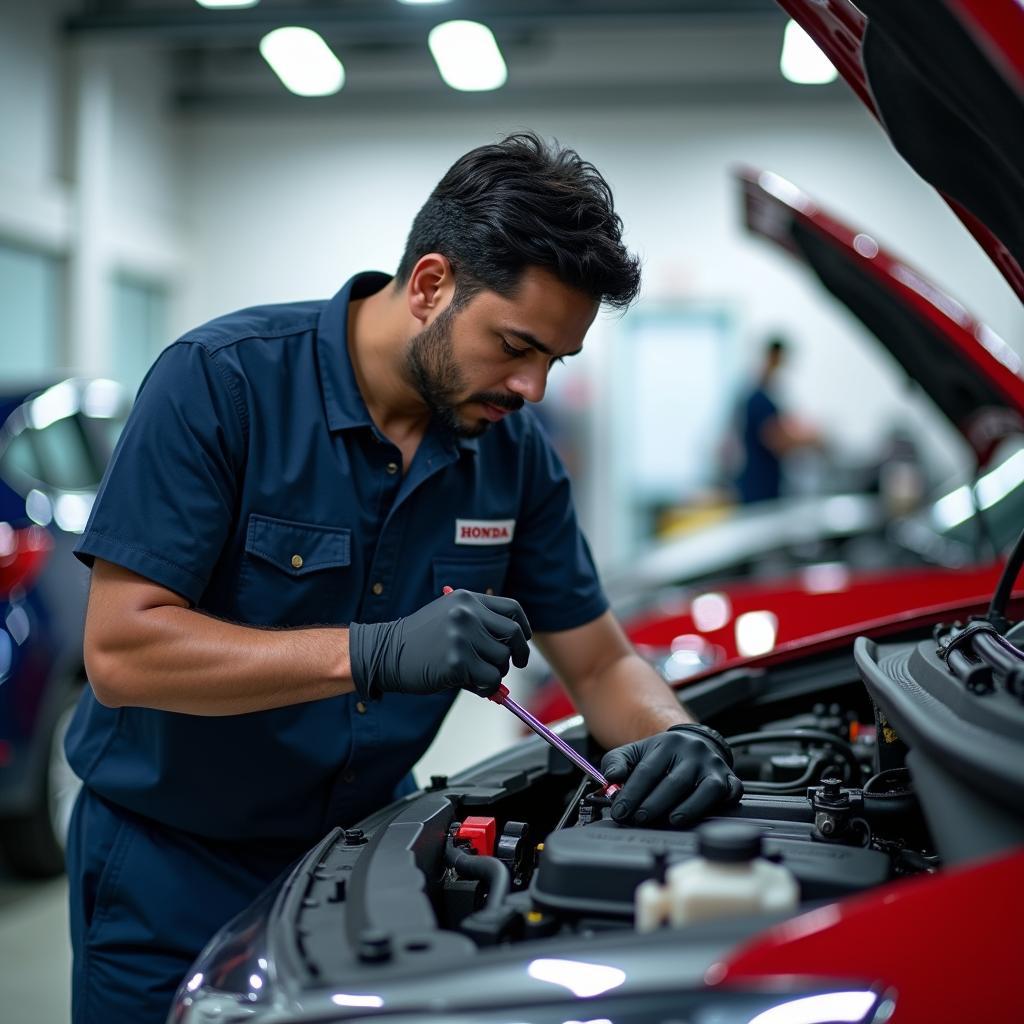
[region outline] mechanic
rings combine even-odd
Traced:
[[[542,400],[551,365],[578,354],[601,302],[623,309],[639,292],[639,261],[624,248],[609,186],[592,165],[528,132],[468,152],[447,172],[415,219],[396,275],[357,273],[332,300],[250,308],[200,326],[164,350],[146,377],[76,551],[93,570],[84,644],[90,687],[78,708],[66,744],[71,765],[85,783],[73,814],[68,849],[73,950],[73,1019],[80,1024],[158,1024],[189,966],[212,935],[333,826],[352,823],[416,787],[410,774],[461,689],[492,695],[510,664],[525,665],[530,636],[561,676],[607,755],[601,765],[609,778],[624,784],[611,809],[617,821],[691,823],[742,792],[723,739],[693,721],[655,671],[635,654],[609,610],[574,513],[568,477],[524,404]]]
[[[735,489],[741,504],[777,499],[781,496],[783,459],[790,453],[800,448],[822,446],[821,436],[814,427],[781,410],[774,394],[774,386],[789,349],[781,337],[773,337],[766,342],[761,367],[755,385],[739,404],[737,432],[742,451],[742,463],[735,482]]]

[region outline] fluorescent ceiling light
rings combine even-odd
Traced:
[[[290,26],[276,29],[264,36],[259,47],[261,54],[286,87],[299,96],[326,96],[338,92],[345,82],[344,67],[320,35],[314,31],[303,27]]]
[[[205,8],[211,9],[232,8],[245,8],[252,7],[259,3],[259,0],[195,0],[199,5]]]
[[[784,77],[790,81],[799,84],[825,84],[835,80],[838,74],[834,66],[799,24],[790,19],[785,28],[783,47],[780,60],[780,69]]]
[[[399,0],[399,2],[408,5],[426,5],[446,3],[450,0]]]
[[[473,21],[456,20],[439,24],[429,32],[428,44],[442,78],[451,88],[461,91],[486,91],[500,88],[507,81],[507,68],[492,32],[487,26]]]

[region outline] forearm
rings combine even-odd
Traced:
[[[131,630],[106,629],[104,645],[87,645],[87,670],[98,700],[111,706],[139,706],[198,715],[231,715],[265,710],[334,696],[354,690],[349,667],[347,629],[327,627],[271,630],[233,624],[185,607],[162,606],[145,609],[134,616]]]
[[[601,745],[609,749],[652,735],[678,723],[696,721],[652,666],[635,653],[628,653],[610,662],[587,680],[580,682],[574,689],[574,698],[587,723],[590,732]]]

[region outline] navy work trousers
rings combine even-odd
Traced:
[[[165,1024],[176,989],[193,961],[216,931],[250,904],[278,875],[313,844],[280,840],[218,841],[178,831],[122,809],[83,787],[72,817],[67,850],[72,948],[72,1024]]]

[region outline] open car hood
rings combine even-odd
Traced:
[[[1018,295],[1024,300],[1024,48],[1024,9],[1018,0],[915,0],[910,4],[885,0],[845,0],[777,0],[779,4],[808,32],[886,131],[899,154],[938,191],[979,242]]]
[[[1002,441],[1024,431],[1024,381],[1021,358],[990,328],[973,318],[961,305],[911,267],[884,250],[873,237],[838,221],[785,179],[768,172],[745,170],[738,172],[744,198],[746,227],[753,233],[769,239],[811,266],[828,290],[842,302],[867,326],[966,439],[982,466]]]

